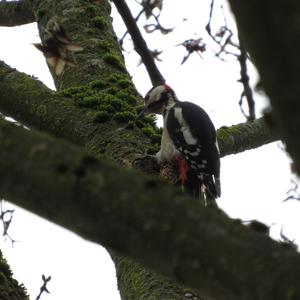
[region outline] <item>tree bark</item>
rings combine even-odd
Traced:
[[[35,22],[35,16],[31,7],[31,0],[21,0],[17,1],[9,1],[11,2],[4,1],[0,1],[0,26],[18,26],[30,23]]]

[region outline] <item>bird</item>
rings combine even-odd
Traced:
[[[191,102],[183,101],[179,101],[173,89],[168,84],[161,84],[151,88],[144,98],[144,106],[137,118],[142,118],[149,114],[159,114],[163,116],[163,128],[160,149],[156,156],[158,163],[162,164],[166,162],[176,164],[178,169],[182,188],[195,198],[203,199],[206,204],[215,203],[216,198],[221,197],[220,168],[220,155],[215,128],[208,114],[199,106]]]

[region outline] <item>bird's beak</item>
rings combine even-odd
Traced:
[[[144,107],[139,114],[136,119],[137,120],[139,120],[145,117],[149,112],[148,108],[146,107]]]

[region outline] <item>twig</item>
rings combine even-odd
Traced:
[[[45,292],[50,294],[49,290],[47,288],[47,283],[51,280],[51,276],[48,276],[47,279],[43,273],[42,275],[43,284],[40,288],[40,292],[38,296],[37,295],[36,300],[39,300],[40,299],[42,294]]]
[[[285,202],[289,200],[295,200],[300,201],[299,186],[299,185],[293,178],[291,181],[292,187],[288,190],[286,194],[289,195],[281,202]]]
[[[125,38],[129,32],[128,33],[128,29],[124,34],[119,40],[119,42],[123,50],[123,43]],[[136,23],[137,22],[142,14],[144,13],[144,7],[134,19]]]
[[[6,238],[7,236],[11,242],[13,247],[16,240],[15,240],[9,235],[8,231],[12,221],[14,210],[3,210],[3,200],[1,200],[0,203],[0,219],[3,225],[3,231],[2,235]],[[8,219],[7,220],[6,215],[8,215]]]
[[[280,243],[291,247],[295,249],[296,250],[298,250],[298,246],[295,242],[295,240],[292,240],[287,237],[283,232],[283,227],[282,227],[280,232],[280,236],[282,240],[281,239]]]
[[[209,35],[211,36],[211,25],[212,17],[214,6],[214,0],[212,0],[210,6],[209,20],[206,26],[206,29]]]
[[[248,73],[247,68],[247,52],[245,48],[241,39],[240,35],[238,35],[240,46],[240,56],[239,54],[238,59],[240,66],[240,71],[241,77],[239,81],[243,84],[244,89],[241,95],[241,97],[239,103],[242,112],[246,117],[248,121],[252,121],[256,118],[255,111],[255,102],[253,96],[252,88],[250,86]],[[247,116],[244,112],[242,108],[242,104],[244,96],[246,98],[248,106],[249,111],[249,115]]]
[[[163,84],[166,81],[158,69],[156,65],[153,57],[150,51],[147,46],[146,42],[142,36],[140,31],[133,17],[129,8],[124,0],[113,0],[114,3],[126,26],[132,38],[134,45],[134,47],[138,54],[140,55],[149,75],[151,81],[153,85]]]

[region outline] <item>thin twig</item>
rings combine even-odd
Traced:
[[[242,109],[242,104],[244,96],[245,97],[247,101],[249,111],[249,115],[247,116],[246,116],[248,121],[252,121],[256,118],[255,111],[255,103],[251,86],[250,85],[248,73],[247,68],[247,52],[239,34],[240,50],[240,56],[239,54],[238,59],[240,66],[240,71],[241,77],[239,81],[243,84],[244,89],[241,95],[240,102],[239,102],[242,112],[245,114]]]
[[[3,231],[2,235],[6,238],[7,237],[11,242],[13,247],[16,240],[15,240],[9,235],[8,231],[12,221],[14,210],[15,209],[9,210],[3,210],[3,200],[1,200],[0,203],[0,219],[3,225]],[[8,214],[8,218],[6,217]]]
[[[41,296],[44,292],[49,293],[50,293],[48,289],[47,288],[47,283],[51,280],[51,276],[48,276],[47,279],[43,273],[42,276],[43,284],[40,288],[40,292],[38,296],[37,295],[36,300],[38,300],[42,297]]]
[[[124,34],[119,40],[119,42],[122,48],[124,40],[128,33],[129,33],[128,30],[124,33]],[[142,9],[136,17],[134,18],[135,22],[137,22],[142,14],[144,13],[144,8],[142,8]]]
[[[140,56],[146,68],[149,75],[151,81],[153,85],[163,84],[166,81],[158,69],[156,65],[153,57],[150,51],[147,46],[146,42],[142,36],[140,31],[133,17],[129,8],[124,0],[113,0],[114,3],[126,26],[128,31],[130,34],[134,44],[135,49]]]

